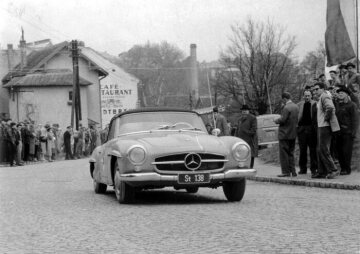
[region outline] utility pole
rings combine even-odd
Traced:
[[[75,115],[75,125],[77,131],[79,128],[79,121],[82,121],[81,108],[80,88],[79,81],[79,72],[78,59],[79,55],[78,44],[77,40],[72,40],[71,45],[72,58],[73,68],[73,83],[72,102],[71,123],[71,125],[74,129],[74,113]]]

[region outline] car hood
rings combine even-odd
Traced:
[[[209,152],[213,153],[224,154],[224,151],[228,151],[229,147],[225,145],[225,144],[221,138],[210,135],[190,132],[186,133],[176,133],[173,132],[169,133],[153,133],[145,135],[139,135],[133,138],[142,144],[152,152],[157,153],[159,152],[164,153],[169,153],[188,152],[189,150],[195,152]]]

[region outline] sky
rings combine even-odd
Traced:
[[[0,48],[5,49],[8,44],[18,45],[21,33],[21,27],[23,27],[26,41],[30,42],[45,39],[51,39],[53,43],[77,39],[85,42],[85,45],[99,51],[115,55],[128,50],[134,45],[148,42],[157,43],[164,41],[177,45],[186,55],[190,55],[190,44],[197,43],[197,58],[199,62],[218,60],[220,51],[230,45],[231,27],[234,23],[243,24],[249,16],[258,21],[266,21],[269,17],[274,23],[286,28],[286,33],[296,37],[297,45],[294,54],[300,61],[306,53],[316,49],[319,41],[323,41],[326,27],[326,0],[162,0],[29,0],[1,0],[0,7]]]

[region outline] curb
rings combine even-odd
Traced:
[[[342,189],[347,190],[360,190],[360,184],[349,184],[345,183],[329,182],[324,181],[308,180],[300,179],[302,180],[294,179],[279,178],[273,177],[251,176],[250,177],[246,177],[246,179],[254,181],[263,182],[269,182],[282,184],[295,185],[311,187],[324,188]]]

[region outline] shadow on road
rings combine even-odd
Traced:
[[[227,203],[226,199],[220,199],[199,194],[190,194],[183,190],[176,191],[172,190],[165,189],[163,190],[149,190],[137,192],[136,195],[134,204],[139,205],[139,204],[156,205],[170,204],[177,205],[181,205],[185,204],[190,205],[195,204],[193,205],[200,204],[212,204]],[[109,189],[103,196],[107,198],[112,199],[117,202],[114,191]]]

